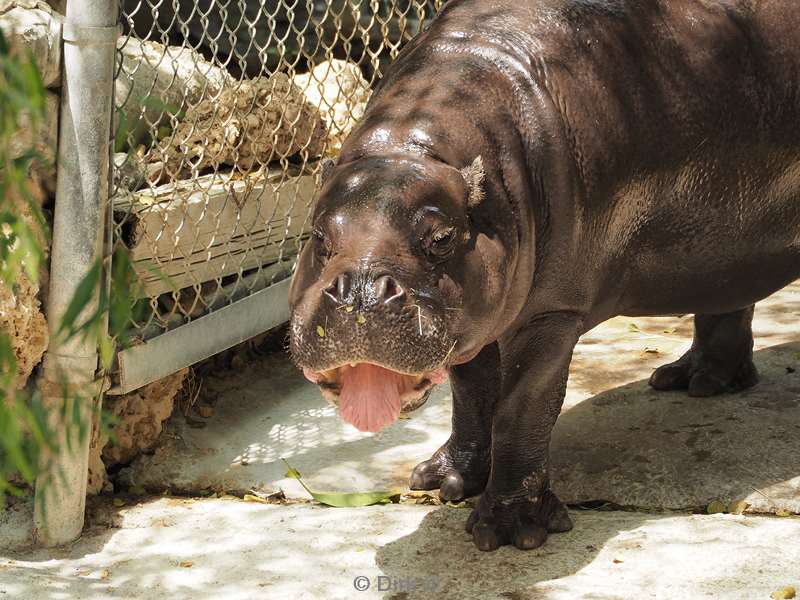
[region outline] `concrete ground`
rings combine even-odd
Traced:
[[[616,318],[585,335],[576,351],[565,406],[554,433],[552,451],[554,487],[561,498],[576,507],[627,508],[613,512],[573,510],[574,531],[552,537],[543,548],[526,554],[507,548],[489,555],[476,552],[462,530],[466,509],[408,504],[352,509],[332,509],[306,504],[309,496],[295,480],[284,477],[283,457],[299,470],[313,490],[338,491],[404,488],[412,466],[430,455],[449,435],[450,393],[444,385],[421,410],[378,435],[361,434],[342,422],[283,355],[273,355],[248,366],[246,373],[205,380],[206,397],[216,397],[212,415],[201,429],[178,415],[171,420],[158,449],[119,474],[118,487],[146,488],[149,493],[285,493],[285,504],[269,505],[230,499],[152,499],[135,506],[114,507],[110,498],[98,498],[90,512],[91,526],[82,540],[62,552],[24,549],[26,516],[24,504],[0,515],[0,546],[17,549],[0,553],[0,591],[21,598],[157,598],[166,593],[178,598],[359,598],[383,593],[398,599],[418,597],[489,598],[766,598],[783,586],[799,586],[800,472],[797,459],[800,434],[800,281],[757,306],[754,328],[761,384],[745,393],[693,400],[682,393],[654,393],[645,384],[653,368],[678,357],[691,343],[691,318]],[[742,499],[750,515],[692,515],[718,500],[726,506]],[[353,579],[368,577],[370,590],[356,593]]]
[[[462,529],[467,510],[446,507],[393,505],[352,509],[336,509],[305,505],[273,506],[236,501],[163,499],[116,511],[95,509],[94,524],[76,544],[62,550],[6,553],[0,561],[0,596],[23,599],[220,599],[231,600],[274,599],[353,599],[387,597],[397,600],[420,598],[547,600],[662,598],[769,599],[772,592],[791,585],[800,586],[800,520],[730,515],[658,515],[641,513],[572,511],[576,527],[569,533],[552,536],[544,547],[527,553],[504,547],[494,553],[479,553]]]

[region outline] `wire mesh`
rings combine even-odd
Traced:
[[[241,299],[289,275],[300,248],[309,233],[309,217],[321,157],[336,155],[341,143],[362,115],[372,89],[404,43],[420,31],[440,7],[442,0],[121,0],[122,36],[118,45],[115,86],[115,147],[112,182],[109,255],[120,243],[126,246],[142,285],[139,316],[130,325],[135,338],[148,339]]]

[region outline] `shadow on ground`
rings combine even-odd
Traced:
[[[544,547],[524,554],[508,547],[487,555],[477,552],[463,528],[468,513],[441,508],[426,515],[416,531],[381,548],[375,560],[386,576],[383,582],[399,598],[427,597],[431,584],[444,597],[464,597],[478,589],[485,598],[595,598],[609,600],[662,594],[662,597],[754,597],[754,590],[741,587],[732,592],[731,582],[754,581],[763,575],[741,552],[710,558],[729,535],[732,548],[752,534],[753,517],[720,516],[729,526],[721,532],[708,527],[708,516],[687,516],[688,510],[704,507],[713,500],[729,502],[746,498],[753,512],[800,511],[800,463],[797,459],[797,440],[800,436],[800,342],[769,347],[754,354],[762,377],[760,385],[744,392],[705,399],[689,398],[684,392],[656,393],[642,380],[597,394],[563,412],[554,431],[551,453],[554,487],[562,499],[573,504],[602,499],[642,510],[683,509],[684,515],[648,515],[641,512],[607,513],[572,511],[576,526],[569,534],[551,535]],[[648,549],[633,574],[623,575],[627,552]],[[784,552],[765,539],[756,539],[764,556],[774,553],[778,564],[787,565]],[[797,520],[765,519],[758,521],[785,533]],[[681,572],[678,580],[666,584],[665,570]]]
[[[690,398],[683,392],[654,392],[644,380],[605,391],[562,412],[555,429],[551,449],[553,485],[563,500],[572,503],[601,500],[647,509],[681,509],[706,505],[713,500],[729,501],[746,499],[757,512],[775,512],[779,508],[800,514],[800,462],[796,456],[800,435],[800,342],[770,347],[755,353],[754,360],[761,374],[761,382],[750,390],[708,398]]]
[[[718,598],[737,599],[768,598],[773,590],[797,581],[793,561],[800,556],[800,549],[791,541],[800,524],[794,519],[723,515],[648,515],[643,513],[572,511],[575,528],[569,533],[551,535],[543,547],[525,553],[508,546],[491,553],[478,552],[463,531],[464,514],[444,507],[428,514],[414,532],[379,548],[375,559],[394,600],[437,597],[524,600],[572,600],[576,598],[602,600],[628,600],[632,598]]]
[[[259,598],[371,598],[385,595],[396,600],[431,597],[570,600],[577,597],[609,600],[646,596],[669,598],[763,598],[782,585],[797,584],[795,566],[800,559],[800,520],[744,516],[572,511],[575,528],[566,534],[552,535],[544,547],[527,553],[506,547],[489,554],[478,552],[463,529],[468,510],[408,505],[331,510],[307,505],[271,506],[224,500],[184,500],[175,497],[117,510],[105,498],[90,512],[90,527],[80,540],[67,549],[24,551],[0,559],[0,591],[18,598],[102,598],[224,597],[228,600]],[[552,452],[554,487],[567,502],[601,499],[649,509],[699,506],[715,498],[725,501],[747,497],[758,511],[786,507],[798,512],[800,472],[796,451],[800,425],[800,341],[767,347],[754,355],[763,378],[758,386],[740,394],[693,400],[682,393],[655,393],[641,379],[607,389],[565,409],[554,433]],[[376,463],[373,439],[352,438],[347,461]],[[426,438],[428,420],[404,422],[397,430],[399,442]],[[414,463],[420,447],[385,444],[379,452],[414,451],[396,458]],[[430,407],[445,427],[447,397],[443,396]],[[232,422],[247,423],[248,403],[244,402],[231,413]],[[319,443],[339,443],[342,439],[321,429],[312,436]],[[369,578],[371,590],[356,593],[352,580],[360,575]],[[326,448],[314,448],[324,465],[336,461]],[[295,435],[316,426],[311,414]],[[286,406],[286,424],[296,409]],[[292,429],[280,429],[289,441]]]

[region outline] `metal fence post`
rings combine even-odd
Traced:
[[[51,345],[45,358],[42,387],[43,398],[51,407],[61,406],[64,382],[84,396],[96,396],[96,389],[92,392],[98,360],[94,340],[77,337],[59,344],[57,334],[62,317],[80,282],[102,256],[108,195],[109,152],[115,48],[118,35],[118,0],[68,0],[63,30],[63,76],[57,172],[57,190],[54,219],[49,296],[47,313],[51,337]],[[62,433],[62,448],[48,469],[37,479],[33,534],[40,544],[51,546],[70,542],[79,536],[83,529],[92,410],[85,399],[80,405],[80,420],[85,434],[80,442],[75,434],[67,441],[66,421],[60,417],[55,423]],[[96,306],[97,294],[87,312]]]

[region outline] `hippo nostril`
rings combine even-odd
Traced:
[[[401,300],[404,296],[404,289],[399,285],[395,279],[389,276],[382,276],[375,280],[374,285],[375,297],[380,301],[387,304],[396,301]]]
[[[334,302],[337,304],[344,304],[350,294],[350,277],[345,272],[337,276],[328,287],[323,290],[323,293]]]

